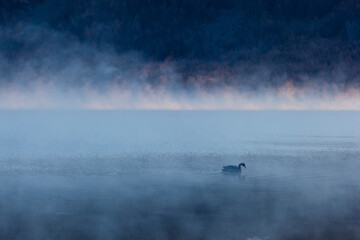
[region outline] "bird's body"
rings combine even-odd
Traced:
[[[241,172],[241,167],[243,166],[245,169],[246,167],[244,163],[240,163],[238,166],[232,165],[223,166],[222,171],[222,172],[233,173]]]
[[[223,166],[223,169],[221,170],[226,171],[237,171],[241,170],[238,166],[232,165],[226,165],[228,166]]]

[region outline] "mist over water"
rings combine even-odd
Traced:
[[[360,117],[359,112],[305,111],[83,111],[46,111],[2,110],[0,117],[0,239],[247,239],[360,239],[360,177],[359,173]],[[220,172],[223,165],[236,165],[244,161],[247,167],[241,174],[225,175]]]
[[[360,144],[360,91],[360,6],[358,1],[330,0],[197,0],[193,1],[179,0],[93,0],[89,1],[27,0],[0,1],[0,239],[142,239],[215,239],[269,240],[274,239],[360,239],[360,177],[358,173]],[[236,165],[245,162],[247,167],[241,174],[222,174],[222,165]]]
[[[103,109],[199,110],[360,110],[360,90],[357,78],[357,65],[336,61],[333,66],[310,72],[300,69],[293,74],[289,73],[283,65],[276,64],[272,58],[255,62],[235,61],[230,64],[219,61],[212,62],[180,59],[148,60],[142,52],[130,51],[118,53],[113,46],[105,45],[98,46],[81,41],[66,34],[35,24],[25,24],[18,28],[0,26],[0,37],[3,41],[4,49],[0,49],[0,109]],[[8,41],[20,44],[23,48],[15,48],[13,55],[7,52]]]

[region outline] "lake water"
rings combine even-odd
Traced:
[[[360,239],[360,112],[292,111],[20,111],[0,111],[0,239],[172,239],[229,239],[233,240],[296,239]],[[240,174],[221,174],[222,165],[236,165],[245,161],[247,168]]]

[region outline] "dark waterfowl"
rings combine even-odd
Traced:
[[[223,166],[223,167],[222,171],[225,172],[231,172],[233,173],[237,172],[241,172],[241,167],[247,168],[246,167],[245,163],[240,163],[238,166],[232,165]]]

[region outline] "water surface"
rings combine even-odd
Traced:
[[[0,239],[247,239],[360,239],[360,124],[360,112],[297,111],[139,111],[0,111]],[[248,166],[241,174],[225,175],[220,172],[222,165],[244,163]]]

